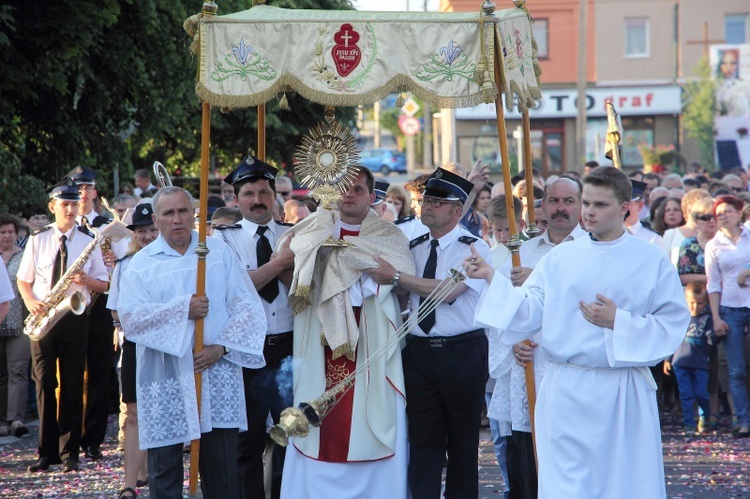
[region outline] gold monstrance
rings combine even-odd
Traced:
[[[349,128],[343,126],[334,119],[333,107],[326,107],[323,123],[316,124],[303,138],[301,145],[295,150],[297,175],[302,185],[312,190],[311,195],[319,201],[324,209],[331,210],[343,193],[350,188],[359,172],[359,153],[356,139]],[[352,244],[342,239],[330,237],[322,246],[336,247],[351,246]]]
[[[313,198],[318,199],[324,209],[330,209],[352,185],[359,171],[358,163],[359,159],[359,152],[357,148],[357,140],[348,128],[343,126],[335,120],[333,108],[327,106],[323,122],[314,126],[310,132],[303,137],[301,145],[295,150],[297,163],[295,168],[302,185],[311,189]]]

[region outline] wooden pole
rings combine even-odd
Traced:
[[[506,128],[504,118],[504,111],[502,99],[502,92],[499,90],[495,101],[498,136],[501,155],[503,179],[510,236],[508,247],[511,253],[512,266],[518,268],[521,264],[519,250],[521,245],[514,213],[512,190]],[[536,458],[534,410],[536,399],[533,362],[526,362],[525,371],[533,446]],[[501,89],[503,80],[502,67],[501,46],[495,36],[494,76],[497,88]],[[532,209],[533,211],[533,185],[529,186],[527,180],[527,192],[531,191]],[[530,158],[530,145],[528,153],[523,156]],[[530,166],[526,171],[530,172]]]
[[[266,140],[265,129],[266,107],[264,103],[257,106],[257,155],[258,159],[265,162],[266,160]]]
[[[200,185],[199,230],[199,243],[195,251],[198,257],[197,270],[196,296],[200,297],[205,296],[206,258],[209,252],[206,242],[207,208],[210,141],[210,104],[203,102],[202,107],[201,167]],[[189,477],[189,492],[192,497],[197,494],[198,469],[200,446],[200,439],[191,441],[191,451]],[[194,353],[200,352],[203,348],[204,319],[197,319],[195,324]],[[195,373],[195,384],[199,418],[200,417],[202,390],[202,373]]]
[[[526,231],[527,237],[532,238],[538,236],[541,232],[536,223],[534,207],[534,189],[531,152],[530,125],[529,111],[527,109],[522,112],[522,127],[523,159],[525,175],[527,196],[527,209],[529,225]]]

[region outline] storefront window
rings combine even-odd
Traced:
[[[532,167],[538,169],[545,177],[550,175],[563,173],[564,142],[563,138],[564,134],[561,128],[547,128],[539,130],[531,130],[531,147]],[[472,164],[480,159],[490,166],[490,173],[495,174],[502,174],[502,164],[498,138],[494,136],[477,136],[473,137],[459,137],[458,142],[458,158],[463,162]],[[514,130],[507,139],[511,176],[523,169],[519,165],[522,160],[519,156],[519,151],[522,147],[521,136],[517,128],[509,126],[508,130]]]

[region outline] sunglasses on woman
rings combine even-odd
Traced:
[[[706,222],[716,219],[716,216],[712,214],[703,214],[699,215],[694,215],[694,217],[698,220]]]

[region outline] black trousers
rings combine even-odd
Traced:
[[[68,312],[45,337],[38,341],[31,341],[32,376],[36,384],[37,403],[40,422],[38,451],[40,457],[48,457],[53,464],[67,457],[78,460],[81,436],[83,405],[83,379],[89,319],[86,314],[78,316]],[[55,391],[58,386],[57,365],[58,360],[60,367],[60,403],[58,420],[58,403]]]
[[[409,337],[402,354],[404,368],[410,448],[410,457],[408,469],[408,482],[413,499],[436,499],[440,497],[442,468],[448,455],[445,498],[465,499],[478,496],[478,451],[481,415],[484,405],[485,386],[488,378],[488,341],[482,331],[463,341],[439,347],[431,346],[430,338]]]
[[[532,434],[527,432],[512,431],[512,435],[506,439],[506,459],[510,492],[509,499],[536,499],[538,490],[537,472],[533,445]]]
[[[235,479],[237,462],[237,436],[239,431],[235,428],[225,429],[214,428],[212,431],[201,435],[200,445],[199,466],[201,490],[205,499],[236,499],[240,497]],[[154,499],[174,499],[183,497],[184,466],[183,461],[183,443],[169,446],[149,449],[147,459],[149,479],[149,498]]]
[[[84,423],[84,432],[81,443],[82,447],[99,447],[103,442],[106,434],[110,401],[110,394],[111,386],[116,377],[113,378],[113,364],[114,350],[113,339],[114,329],[112,316],[110,311],[106,309],[107,295],[100,294],[91,308],[89,319],[89,337],[86,352],[86,369],[88,373],[87,386],[87,399]]]
[[[293,338],[291,333],[287,333],[283,336],[267,337],[264,349],[264,355],[267,365],[261,369],[243,369],[244,386],[245,390],[248,431],[239,433],[238,474],[242,497],[252,499],[265,497],[263,473],[263,453],[266,446],[266,426],[267,416],[270,412],[274,422],[278,423],[281,411],[293,404],[292,386],[292,362]],[[275,499],[279,498],[286,448],[274,444],[272,461],[271,498]]]

